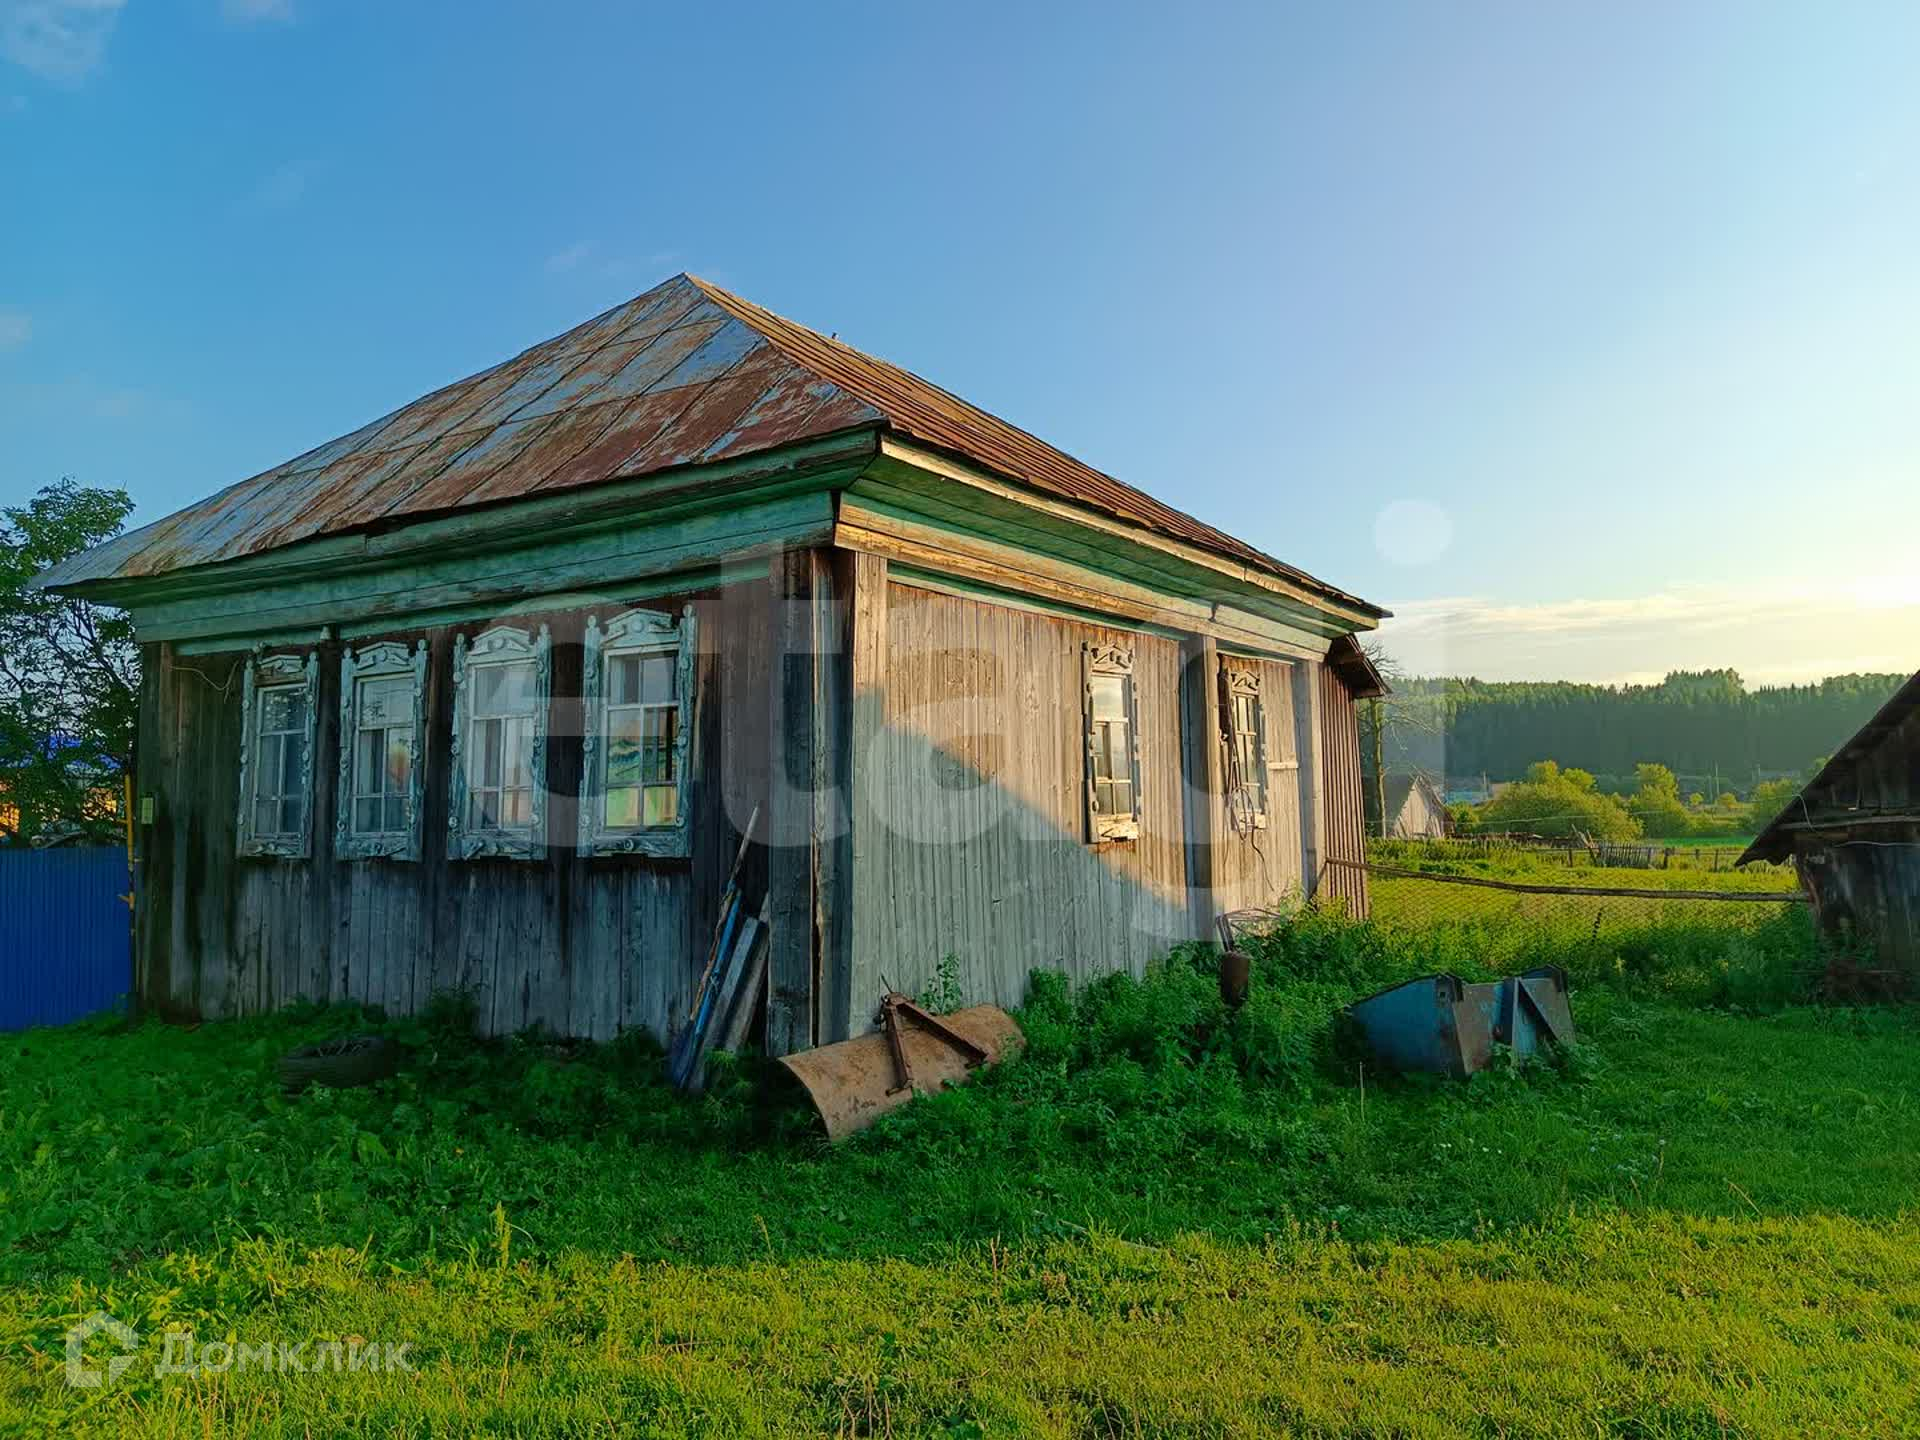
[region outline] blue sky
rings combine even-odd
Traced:
[[[0,503],[64,474],[128,488],[148,520],[484,366],[685,268],[927,375],[1106,469],[1402,614],[1388,639],[1417,669],[1609,680],[1728,663],[1761,680],[1920,663],[1920,222],[1920,8],[1907,5],[1454,4],[1230,7],[461,5],[257,0],[0,0]]]

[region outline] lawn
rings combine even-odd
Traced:
[[[1920,1425],[1920,1017],[1798,1003],[1811,967],[1803,921],[1639,939],[1573,957],[1582,1046],[1561,1064],[1444,1083],[1376,1075],[1335,1023],[1344,1000],[1438,961],[1474,974],[1475,924],[1418,929],[1311,917],[1257,943],[1256,996],[1237,1016],[1219,1006],[1204,950],[1072,996],[1043,976],[1025,1011],[1029,1057],[832,1150],[750,1061],[692,1102],[664,1089],[651,1047],[472,1042],[453,1003],[427,1021],[389,1025],[412,1052],[400,1077],[370,1089],[281,1097],[271,1081],[274,1057],[306,1039],[382,1022],[331,1010],[196,1028],[79,1026],[0,1039],[0,1427],[108,1434],[544,1433],[1061,1435],[1889,1435]],[[62,1333],[99,1310],[138,1330],[137,1364],[98,1389],[66,1385]],[[264,1366],[254,1345],[305,1343],[302,1372]],[[155,1375],[190,1333],[209,1373]],[[404,1343],[404,1368],[358,1364]]]

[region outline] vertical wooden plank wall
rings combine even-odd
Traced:
[[[435,992],[462,988],[474,996],[481,1030],[503,1034],[538,1024],[562,1034],[608,1039],[625,1030],[647,1029],[663,1040],[684,1013],[740,832],[766,792],[766,700],[771,623],[766,583],[756,579],[697,596],[639,601],[650,608],[677,610],[692,597],[700,621],[689,799],[694,821],[691,859],[580,858],[575,844],[581,749],[579,702],[584,611],[510,617],[505,623],[553,631],[553,700],[548,751],[548,856],[541,862],[447,859],[447,769],[452,720],[451,657],[455,633],[478,634],[489,622],[393,634],[409,643],[424,634],[430,648],[422,858],[418,862],[337,860],[332,848],[338,754],[340,642],[317,645],[319,667],[312,856],[305,862],[235,857],[242,652],[178,658],[167,646],[145,646],[137,794],[155,799],[154,822],[137,828],[136,989],[146,1008],[176,1018],[256,1015],[300,998],[379,1005],[393,1013],[417,1012]],[[595,606],[603,618],[627,606]]]
[[[1323,784],[1326,833],[1323,858],[1364,864],[1366,856],[1364,806],[1356,705],[1351,693],[1331,666],[1315,666],[1319,673],[1319,727],[1324,760]],[[1366,917],[1370,907],[1366,873],[1344,864],[1323,866],[1317,894],[1345,901],[1350,915]]]
[[[1023,1001],[1031,968],[1061,968],[1078,980],[1121,968],[1135,972],[1195,931],[1187,891],[1181,731],[1182,656],[1179,642],[894,583],[886,589],[885,615],[855,620],[854,706],[861,743],[854,772],[852,1025],[865,1029],[882,981],[912,994],[930,982],[943,955],[955,955],[967,1000],[1013,1005]],[[1082,647],[1087,641],[1132,648],[1141,732],[1143,811],[1140,840],[1093,846],[1085,841]],[[884,683],[873,678],[879,645],[885,652]]]
[[[1229,663],[1253,667],[1260,676],[1261,712],[1268,769],[1266,827],[1237,832],[1229,823],[1227,795],[1218,760],[1210,777],[1208,793],[1214,836],[1214,879],[1216,908],[1222,912],[1249,907],[1270,907],[1306,893],[1302,815],[1303,779],[1294,703],[1295,665],[1267,658],[1229,657]],[[1224,744],[1217,701],[1208,715],[1210,745],[1217,754]]]

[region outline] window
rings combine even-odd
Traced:
[[[508,626],[484,631],[469,647],[466,635],[457,636],[454,654],[455,705],[449,799],[450,855],[458,860],[482,856],[535,859],[544,854],[545,771],[551,640],[544,624],[535,635]]]
[[[414,860],[421,858],[421,760],[425,729],[424,704],[427,644],[422,639],[411,653],[400,643],[386,642],[346,653],[342,659],[339,798],[335,853],[347,858],[387,857]]]
[[[1087,750],[1086,789],[1089,840],[1093,842],[1138,838],[1140,812],[1140,763],[1132,652],[1111,647],[1088,645],[1084,652],[1084,724]]]
[[[687,803],[695,616],[689,605],[680,618],[637,609],[618,616],[602,630],[597,616],[589,618],[585,642],[586,738],[580,816],[580,853],[633,853],[667,856],[688,855]]]
[[[243,727],[237,837],[239,854],[304,858],[310,853],[312,770],[318,665],[316,654],[266,656],[255,653],[245,665],[243,688]]]
[[[1264,710],[1259,671],[1223,663],[1219,678],[1222,736],[1226,751],[1225,781],[1229,823],[1234,830],[1243,833],[1267,826],[1267,767]]]

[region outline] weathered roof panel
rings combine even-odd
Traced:
[[[1735,863],[1740,866],[1758,859],[1778,863],[1792,855],[1794,822],[1828,821],[1837,828],[1845,825],[1844,812],[1834,812],[1828,802],[1835,782],[1847,775],[1906,722],[1908,718],[1920,710],[1920,671],[1897,689],[1873,717],[1836,752],[1815,776],[1754,840]]]
[[[76,557],[48,573],[44,582],[64,586],[151,576],[240,558],[313,538],[399,523],[455,509],[752,454],[862,426],[886,427],[1018,482],[1264,571],[1304,582],[1329,597],[1373,608],[1093,468],[913,374],[807,329],[696,278],[682,274],[496,366],[459,381],[151,525]]]

